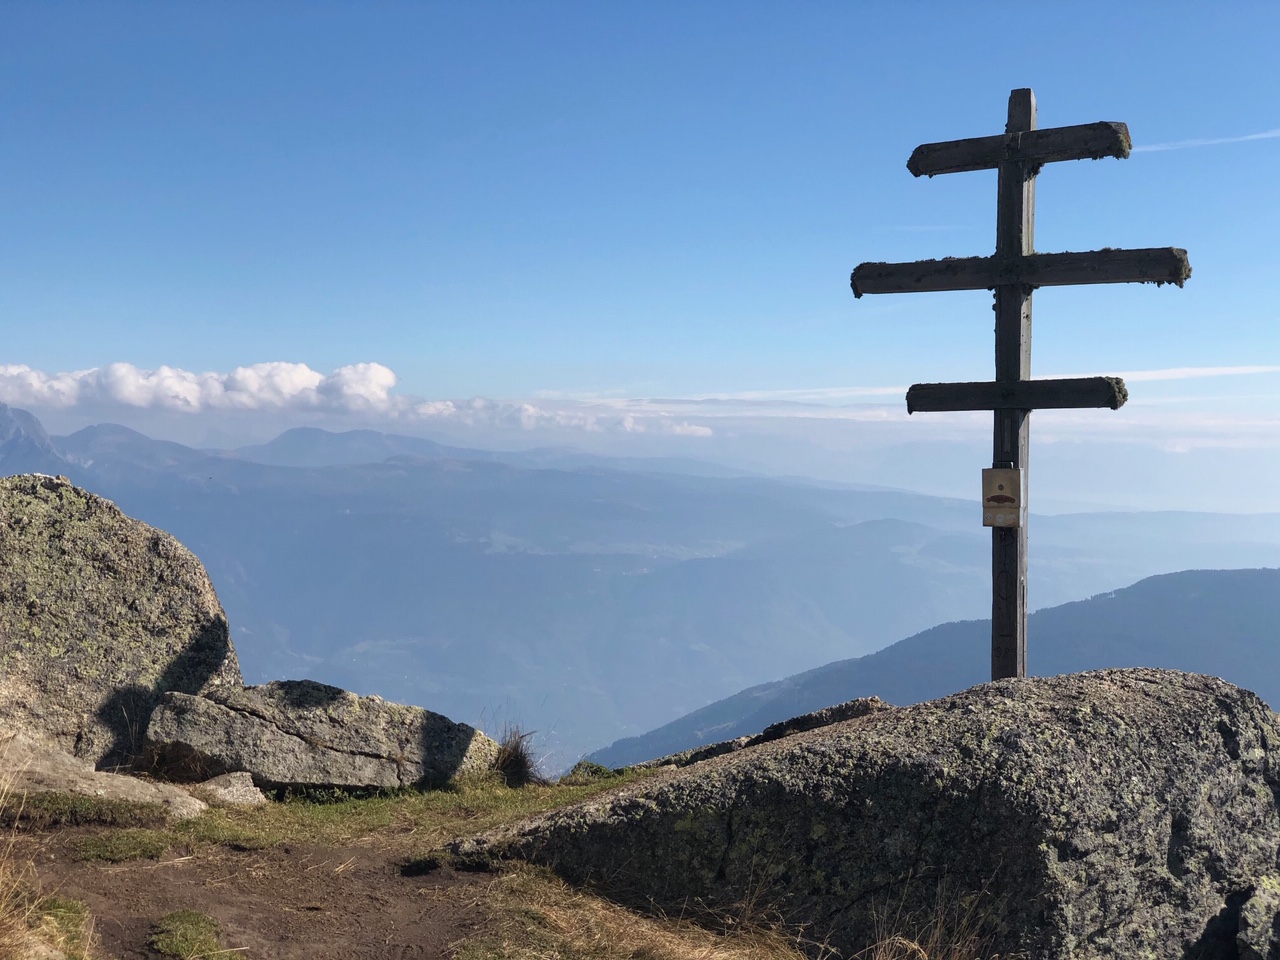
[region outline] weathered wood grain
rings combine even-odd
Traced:
[[[1021,284],[1033,287],[1109,283],[1141,282],[1182,286],[1192,273],[1186,250],[1179,248],[1104,249],[1093,251],[983,257],[963,257],[896,263],[869,262],[857,265],[851,276],[851,286],[856,297],[869,294],[989,289],[1008,284]]]
[[[1024,497],[1022,522],[1015,528],[992,527],[992,679],[1026,676],[1028,540]],[[1005,159],[998,166],[996,261],[1023,264],[1034,251],[1035,165],[1025,160]],[[995,287],[995,381],[1005,383],[1023,382],[1030,379],[1032,320],[1032,288],[1020,282],[1004,282]],[[993,410],[993,467],[1021,468],[1026,475],[1029,457],[1030,409],[1004,407]],[[1009,96],[1006,135],[1017,137],[1037,128],[1037,107],[1034,92],[1025,88],[1013,90]]]
[[[1119,409],[1127,400],[1128,394],[1123,379],[1116,377],[1093,377],[1040,380],[998,381],[914,384],[906,394],[908,413],[1011,409],[1015,410],[1099,408]]]
[[[916,147],[907,163],[908,170],[916,177],[996,168],[1003,161],[1015,161],[1038,166],[1050,162],[1111,157],[1122,159],[1130,156],[1132,144],[1127,125],[1120,122],[1099,121],[1094,123],[1020,132],[1014,131],[1001,135],[924,144]]]

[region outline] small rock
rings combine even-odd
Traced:
[[[194,786],[192,790],[207,797],[214,802],[227,805],[252,806],[267,803],[268,799],[254,784],[251,773],[241,771],[224,774],[210,779]]]

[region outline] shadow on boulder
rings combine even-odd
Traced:
[[[204,625],[196,634],[190,645],[181,650],[164,669],[152,686],[129,685],[112,692],[95,714],[96,718],[110,733],[112,741],[98,762],[100,768],[133,767],[143,760],[145,736],[154,710],[166,692],[177,692],[197,695],[222,674],[222,668],[227,659],[235,657],[225,616],[217,616]]]

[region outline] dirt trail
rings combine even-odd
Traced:
[[[404,854],[365,846],[319,847],[294,844],[258,851],[208,850],[193,858],[170,853],[158,860],[137,860],[118,864],[86,863],[75,860],[73,845],[80,831],[65,830],[23,838],[15,852],[34,862],[41,889],[84,901],[94,916],[98,955],[116,960],[154,960],[146,945],[154,923],[165,914],[182,909],[198,910],[215,918],[224,930],[223,944],[254,960],[432,960],[449,956],[449,946],[476,934],[488,919],[480,904],[488,876],[443,870],[423,876],[404,876],[400,869]]]

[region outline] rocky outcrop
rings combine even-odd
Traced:
[[[112,503],[75,486],[61,476],[25,475],[0,479],[0,726],[37,733],[79,758],[101,765],[123,762],[137,751],[154,705],[163,692],[201,693],[241,686],[242,680],[223,611],[206,572],[194,555],[171,536],[125,515]]]
[[[695,903],[722,908],[748,900],[764,903],[844,955],[855,955],[894,922],[906,936],[935,919],[945,925],[968,913],[995,952],[1043,958],[1275,957],[1280,839],[1280,725],[1260,698],[1215,678],[1155,670],[1112,670],[1058,677],[992,682],[937,701],[867,715],[726,754],[685,768],[669,768],[605,796],[454,847],[462,861],[510,857],[546,864],[571,881],[593,883],[618,899],[672,909]]]
[[[167,816],[180,820],[194,817],[206,809],[206,804],[175,785],[146,781],[130,776],[94,770],[91,764],[68,755],[49,743],[31,735],[11,733],[0,735],[0,764],[10,805],[20,807],[27,796],[53,793],[90,796],[105,800],[157,805]]]
[[[157,766],[170,777],[190,779],[235,771],[248,771],[259,787],[397,788],[439,785],[460,774],[492,769],[498,744],[474,728],[423,709],[391,703],[375,696],[361,697],[338,688],[309,681],[287,681],[236,690],[217,690],[202,698],[171,692],[154,711],[146,735],[147,748]]]

